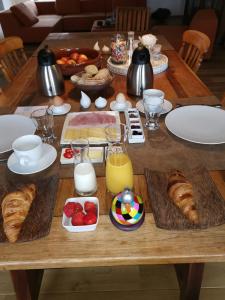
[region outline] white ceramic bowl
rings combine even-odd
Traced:
[[[71,218],[68,218],[63,211],[62,225],[64,228],[70,232],[81,232],[92,231],[96,229],[98,223],[99,217],[99,202],[98,198],[94,197],[77,197],[73,198],[70,198],[66,200],[65,205],[69,202],[75,202],[80,203],[84,208],[84,203],[87,201],[93,202],[96,205],[97,209],[97,220],[95,224],[88,225],[74,226],[71,223]]]

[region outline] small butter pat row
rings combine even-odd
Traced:
[[[128,127],[128,142],[131,143],[143,143],[145,142],[145,138],[142,124],[139,112],[137,109],[133,108],[126,110],[125,113],[126,124]]]
[[[104,154],[103,147],[90,147],[89,150],[89,157],[92,163],[102,163],[103,161]],[[60,160],[61,164],[72,164],[75,162],[76,164],[76,161],[74,161],[74,150],[69,147],[67,148],[63,148],[61,154]],[[77,148],[76,151],[76,155],[78,155],[77,164],[79,161],[79,148]]]

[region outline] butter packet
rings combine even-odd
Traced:
[[[102,163],[104,158],[104,152],[103,147],[90,147],[89,150],[89,157],[92,163]],[[74,156],[73,151],[70,146],[66,148],[63,148],[61,152],[60,163],[63,164],[73,164],[74,162]],[[79,154],[79,146],[77,149],[77,150]]]

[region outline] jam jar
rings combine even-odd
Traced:
[[[112,37],[111,46],[111,59],[112,63],[117,64],[125,64],[127,60],[127,44],[125,39],[123,35],[117,33]]]

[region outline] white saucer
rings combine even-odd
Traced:
[[[172,110],[173,107],[171,102],[165,99],[164,98],[163,108],[161,113],[162,114],[160,115],[165,114]],[[139,100],[136,104],[136,108],[142,113],[144,113],[144,111],[143,100]]]
[[[52,146],[44,143],[43,146],[43,151],[44,155],[41,158],[37,164],[30,166],[21,166],[18,161],[14,153],[12,153],[8,160],[7,165],[10,170],[15,173],[24,175],[36,173],[46,169],[47,168],[55,161],[57,157],[57,153],[56,149]]]
[[[55,110],[59,107],[53,105],[49,107],[53,112],[53,115],[62,115],[67,114],[70,110],[71,109],[71,105],[69,103],[65,103],[62,105],[62,109],[58,110]]]
[[[110,109],[113,111],[124,111],[132,107],[132,106],[131,102],[127,101],[126,100],[126,104],[125,107],[121,108],[117,108],[116,105],[116,101],[112,101],[110,104]]]

